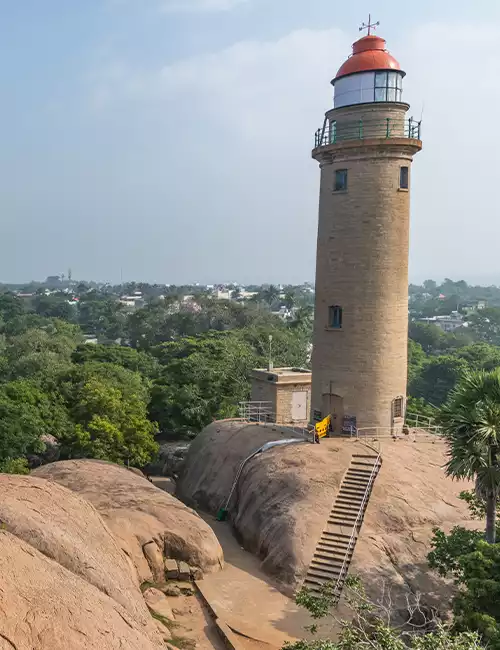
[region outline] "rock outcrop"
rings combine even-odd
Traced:
[[[35,547],[5,530],[0,530],[0,571],[1,577],[0,600],[0,648],[4,650],[36,648],[36,650],[126,650],[159,650],[164,647],[160,633],[154,624],[154,634],[149,632],[119,603],[79,576],[39,551]]]
[[[445,444],[426,436],[417,437],[417,441],[385,439],[381,441],[382,465],[371,496],[350,571],[361,576],[369,592],[377,593],[381,579],[400,592],[404,590],[422,591],[433,604],[439,605],[451,594],[449,585],[429,571],[426,561],[433,526],[449,529],[455,525],[478,526],[478,522],[471,522],[466,504],[458,499],[459,491],[471,488],[467,482],[454,482],[444,475]],[[261,558],[263,569],[274,578],[285,592],[290,593],[302,582],[331,509],[336,494],[354,453],[363,453],[364,444],[348,439],[329,439],[318,445],[307,444],[276,448],[254,457],[244,468],[229,506],[230,518],[244,547]],[[265,442],[291,436],[289,432],[276,426],[227,422],[215,422],[207,427],[192,443],[177,485],[177,493],[183,501],[215,513],[227,498],[241,462]]]
[[[139,589],[139,580],[134,568],[123,553],[114,537],[94,507],[75,493],[61,486],[33,476],[0,475],[0,519],[5,529],[94,586],[118,602],[143,626],[151,625],[150,617]]]
[[[0,547],[0,571],[3,579],[0,594],[0,647],[35,648],[39,650],[52,650],[56,648],[157,648],[161,638],[140,592],[138,576],[99,514],[92,505],[76,494],[60,485],[35,477],[0,474],[0,518],[1,526]],[[11,646],[3,646],[2,637],[10,640]]]
[[[223,564],[222,550],[211,528],[193,511],[165,492],[157,488],[149,482],[126,469],[110,463],[88,460],[59,461],[36,469],[32,475],[61,484],[88,500],[102,516],[121,548],[132,562],[141,581],[156,580],[164,573],[163,558],[175,558],[207,572],[218,570]]]

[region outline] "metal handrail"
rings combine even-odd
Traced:
[[[439,437],[442,433],[441,427],[437,425],[431,425],[429,426],[424,426],[414,427],[408,426],[408,431],[405,433],[403,429],[400,430],[393,427],[366,427],[357,429],[355,434],[358,439],[361,439],[365,437],[370,437],[374,439],[386,438],[399,439],[407,439],[408,437],[415,436],[415,430],[429,434],[429,435]]]
[[[376,476],[381,463],[381,452],[379,451],[374,464],[357,516],[353,526],[351,535],[340,572],[335,586],[333,594],[339,598],[340,598],[340,583],[344,580],[347,574],[350,563],[348,560],[349,555],[353,550],[357,540],[357,528],[359,523],[363,516],[371,491]]]
[[[413,118],[391,118],[390,117],[380,120],[364,119],[349,121],[334,121],[327,123],[325,122],[322,127],[315,132],[315,148],[334,144],[348,140],[360,140],[374,138],[404,138],[420,140],[421,130],[421,121],[418,121]]]

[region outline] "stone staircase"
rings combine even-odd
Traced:
[[[349,567],[369,499],[374,481],[379,471],[382,461],[381,456],[374,452],[369,454],[367,449],[367,454],[353,454],[351,463],[344,477],[328,519],[327,525],[318,543],[303,586],[309,589],[313,595],[319,595],[321,586],[330,583],[335,587],[334,596],[336,602],[340,596]]]

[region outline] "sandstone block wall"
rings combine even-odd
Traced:
[[[390,427],[392,423],[392,406],[395,399],[406,395],[407,369],[408,277],[410,193],[399,188],[400,166],[411,166],[412,156],[421,147],[412,140],[380,138],[325,147],[325,152],[314,150],[321,162],[321,177],[317,251],[315,319],[312,364],[312,410],[326,416],[324,395],[338,395],[343,401],[343,414],[356,417],[356,427]],[[330,329],[328,319],[329,306],[341,306],[343,316],[342,329]],[[348,169],[348,191],[333,192],[335,173],[338,169]],[[406,110],[405,105],[399,105],[399,112]],[[381,118],[388,110],[382,107]]]

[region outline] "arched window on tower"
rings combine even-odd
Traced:
[[[342,329],[342,307],[336,305],[336,306],[329,306],[329,312],[328,316],[329,316],[328,324],[329,328],[334,329]]]
[[[393,400],[393,420],[398,419],[400,419],[404,417],[404,399],[401,395]]]

